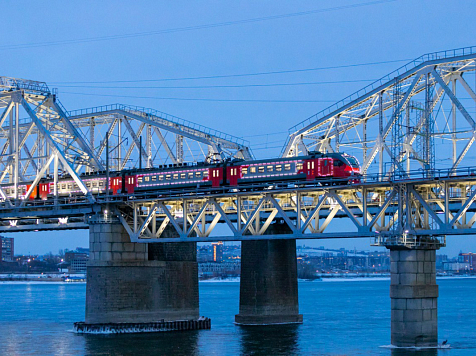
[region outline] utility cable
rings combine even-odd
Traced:
[[[172,28],[152,31],[115,35],[102,36],[77,39],[31,43],[4,45],[0,46],[0,50],[10,50],[30,48],[62,45],[93,42],[114,40],[128,38],[132,38],[157,35],[206,29],[254,23],[294,17],[305,16],[315,14],[355,8],[375,5],[397,1],[399,0],[378,0],[367,2],[334,7],[284,14],[232,21],[231,21],[191,26]]]

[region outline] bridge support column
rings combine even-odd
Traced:
[[[391,307],[391,345],[402,347],[433,347],[437,345],[438,341],[437,310],[438,286],[436,282],[436,249],[418,249],[390,248],[391,264],[391,283],[390,287]]]
[[[302,323],[303,318],[299,311],[297,277],[296,240],[261,240],[259,241],[242,241],[241,250],[241,272],[239,313],[235,317],[235,323],[242,325],[262,325],[296,323]],[[271,224],[270,229],[275,226]]]
[[[87,269],[86,314],[85,323],[75,323],[76,330],[84,332],[96,332],[102,330],[117,332],[138,331],[184,330],[210,327],[210,319],[199,318],[198,269],[196,258],[196,243],[178,243],[156,244],[131,243],[128,235],[120,223],[94,223],[90,223],[90,259]]]

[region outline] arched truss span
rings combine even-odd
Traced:
[[[344,151],[357,157],[361,163],[363,173],[379,173],[383,176],[390,177],[394,174],[405,175],[414,170],[421,170],[430,176],[435,169],[447,169],[449,174],[454,174],[460,166],[474,166],[475,154],[468,154],[476,138],[475,107],[476,100],[475,87],[476,81],[475,74],[476,46],[423,55],[382,78],[291,128],[289,138],[283,149],[282,155],[286,157],[304,154],[314,150],[323,152]]]
[[[67,175],[72,177],[88,202],[93,203],[95,199],[81,179],[81,173],[144,167],[156,167],[162,164],[177,164],[193,161],[202,162],[207,160],[214,162],[230,158],[252,159],[252,154],[246,141],[206,127],[153,110],[117,104],[108,106],[68,112],[44,82],[5,77],[0,77],[0,201],[5,201],[8,206],[23,206],[27,202],[21,199],[30,195],[42,179],[48,177],[54,180],[53,188],[55,197],[59,177]],[[15,197],[5,195],[4,189],[14,191]]]
[[[252,154],[247,141],[219,131],[151,109],[127,105],[116,104],[73,111],[68,113],[69,120],[87,137],[92,149],[104,164],[106,140],[110,148],[110,155],[109,159],[111,168],[117,170],[140,166],[151,168],[166,164],[176,164],[188,162],[221,161],[228,158],[252,159]],[[139,154],[142,158],[139,165]]]

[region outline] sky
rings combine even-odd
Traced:
[[[2,13],[0,45],[1,67],[0,75],[41,81],[58,90],[60,100],[68,110],[118,103],[149,107],[250,140],[255,157],[262,158],[279,156],[289,128],[404,63],[425,53],[474,45],[476,2],[469,0],[404,0],[220,1],[74,1],[23,2],[6,0],[2,4]],[[16,253],[42,253],[88,245],[88,230],[61,232],[15,233]],[[370,249],[368,239],[347,240],[305,241],[305,245]],[[448,245],[442,252],[452,256],[460,251],[476,250],[473,237],[448,237]]]

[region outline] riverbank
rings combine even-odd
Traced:
[[[85,274],[53,274],[0,274],[0,284],[22,283],[86,283],[86,278]],[[390,273],[383,273],[381,274],[327,274],[314,279],[298,279],[299,282],[334,282],[357,281],[381,281],[390,280]],[[240,277],[232,277],[226,278],[214,277],[216,278],[199,279],[199,283],[222,282],[228,283],[233,282],[237,283],[240,282]],[[476,276],[468,275],[437,275],[437,280],[462,279],[475,279]]]
[[[54,283],[62,282],[60,283],[75,282],[86,282],[86,275],[78,273],[79,274],[55,273],[41,273],[37,274],[29,273],[9,273],[7,274],[0,274],[0,282],[29,282],[48,283],[56,282]]]

